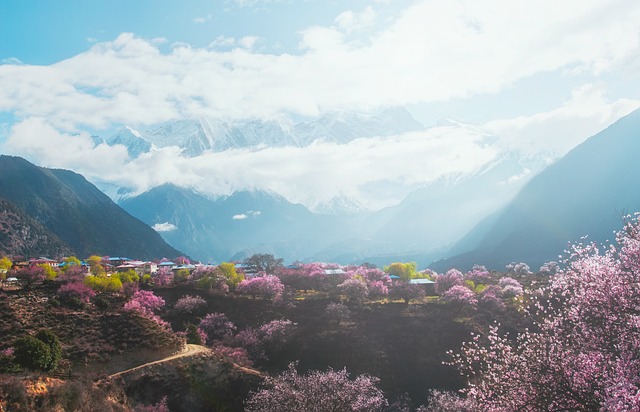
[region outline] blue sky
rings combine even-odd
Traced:
[[[380,141],[388,170],[407,170],[405,174],[389,176],[380,173],[371,178],[329,163],[325,172],[350,174],[339,188],[320,183],[312,188],[326,200],[338,192],[366,200],[360,189],[381,181],[407,182],[407,190],[451,173],[471,172],[507,150],[554,159],[640,105],[640,3],[635,0],[543,0],[536,2],[520,0],[208,0],[178,2],[165,0],[5,0],[0,3],[0,152],[20,155],[40,165],[73,169],[91,178],[142,189],[176,179],[171,159],[180,159],[179,153],[158,151],[145,165],[124,155],[121,147],[94,147],[89,134],[107,136],[124,125],[143,130],[178,119],[217,118],[233,121],[252,119],[312,119],[337,110],[371,114],[392,106],[404,106],[428,128],[450,117],[468,125],[447,130],[460,158],[456,160],[446,145],[413,149],[417,162],[446,165],[439,168],[408,168],[396,163],[401,135]],[[297,175],[287,168],[288,179],[266,181],[264,176],[228,176],[228,181],[207,191],[214,193],[240,187],[269,188],[295,199],[300,187],[308,188],[310,171],[301,169]],[[290,153],[266,150],[242,152],[242,161],[248,163],[284,156],[283,165]],[[335,158],[345,159],[360,146],[324,147]],[[98,156],[116,165],[117,173],[88,160]],[[443,134],[430,129],[422,139],[427,143]],[[485,135],[494,136],[490,155],[485,151]],[[362,158],[361,169],[371,171],[375,161]],[[313,158],[319,154],[301,149],[297,156]],[[198,162],[193,160],[179,165],[187,169]],[[207,169],[211,173],[231,172]]]

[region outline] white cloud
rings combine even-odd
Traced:
[[[376,17],[376,13],[372,7],[368,6],[365,10],[360,13],[357,13],[350,10],[343,12],[336,17],[335,21],[341,29],[345,30],[348,33],[370,27],[374,24]]]
[[[600,131],[621,117],[640,107],[640,100],[622,99],[611,102],[605,97],[605,91],[602,87],[591,84],[586,84],[574,89],[570,100],[566,102],[560,107],[550,111],[538,113],[530,116],[522,116],[512,119],[497,120],[489,122],[484,126],[485,130],[493,135],[500,137],[502,147],[506,150],[517,150],[527,153],[534,153],[544,151],[555,157],[559,157],[589,137]]]
[[[233,220],[243,220],[247,219],[248,216],[245,214],[237,214],[232,217]]]
[[[249,36],[233,42],[242,46],[228,51],[200,49],[177,44],[168,52],[162,52],[154,42],[141,39],[131,34],[123,34],[113,41],[96,44],[86,52],[50,66],[0,66],[0,110],[11,111],[22,117],[37,116],[64,130],[76,130],[83,127],[106,128],[113,124],[147,125],[182,117],[208,116],[234,118],[267,117],[284,112],[313,116],[325,111],[346,109],[365,110],[382,106],[436,102],[483,93],[495,93],[526,77],[552,71],[576,71],[595,77],[618,69],[628,56],[638,53],[639,41],[636,22],[640,20],[640,2],[618,2],[614,8],[605,0],[519,2],[466,2],[462,0],[447,2],[423,0],[416,2],[390,20],[386,27],[354,40],[343,31],[371,21],[375,12],[369,8],[362,14],[346,13],[337,18],[342,29],[330,25],[313,27],[301,31],[299,54],[269,54],[252,51],[257,38]],[[244,0],[237,3],[244,6],[258,3]]]
[[[218,153],[212,152],[193,158],[182,157],[179,147],[167,147],[146,153],[134,160],[129,160],[124,146],[94,145],[89,135],[62,133],[42,118],[28,118],[10,129],[8,140],[0,148],[0,152],[23,156],[39,165],[72,169],[92,180],[100,179],[116,186],[128,187],[139,193],[164,183],[193,187],[212,195],[225,195],[237,190],[263,189],[275,192],[290,200],[312,207],[321,202],[327,202],[339,194],[355,199],[371,209],[377,209],[398,201],[413,189],[430,183],[443,176],[470,174],[496,159],[505,151],[519,151],[535,157],[543,155],[553,159],[640,105],[639,101],[621,99],[610,101],[601,87],[585,85],[575,89],[571,99],[557,109],[529,116],[493,121],[483,125],[452,124],[394,136],[356,139],[347,144],[317,141],[307,147],[281,147],[254,149],[236,149]],[[236,220],[260,215],[260,211],[254,210],[237,214]],[[504,183],[512,183],[528,176],[522,175]]]
[[[493,0],[484,2],[419,0],[395,16],[385,16],[383,29],[372,6],[359,13],[347,10],[323,26],[310,27],[300,33],[300,47],[295,54],[272,54],[255,51],[263,40],[255,36],[235,37],[219,36],[205,49],[177,43],[166,48],[166,38],[146,40],[125,32],[112,41],[94,44],[88,51],[50,66],[23,65],[17,60],[4,60],[0,66],[0,112],[8,112],[18,120],[9,127],[1,152],[20,155],[42,166],[69,168],[87,176],[142,191],[166,182],[195,187],[210,194],[227,194],[236,189],[268,189],[305,204],[330,200],[339,193],[356,198],[373,210],[396,200],[411,189],[448,174],[471,173],[507,149],[537,154],[545,150],[556,157],[640,105],[636,99],[607,99],[607,79],[621,74],[635,83],[640,53],[637,23],[640,19],[640,3],[620,1],[614,5],[604,0],[526,2]],[[185,159],[176,146],[155,150],[130,162],[123,146],[95,145],[84,129],[107,130],[122,124],[141,127],[175,119],[205,117],[232,119],[272,118],[286,113],[312,117],[329,110],[366,110],[383,106],[449,101],[478,94],[499,92],[530,76],[542,76],[549,72],[564,73],[569,79],[584,78],[591,83],[574,89],[572,97],[560,107],[535,114],[492,121],[476,127],[445,126],[399,136],[356,140],[344,146],[320,141],[306,148],[265,148],[261,150],[234,150]],[[269,0],[235,0],[240,7],[267,5]],[[394,188],[392,193],[374,190],[381,185]],[[253,216],[249,211],[235,216]]]
[[[238,40],[238,44],[242,47],[246,49],[252,49],[261,39],[257,36],[245,36]]]
[[[205,16],[199,16],[193,19],[193,22],[197,24],[202,24],[212,20],[213,16],[212,14],[208,14]]]
[[[0,60],[0,64],[7,65],[22,65],[23,63],[21,60],[15,57],[10,57],[8,58],[2,59]]]
[[[158,232],[167,232],[172,231],[178,229],[176,228],[178,227],[173,224],[168,222],[163,222],[165,223],[159,223],[152,226],[153,229]]]

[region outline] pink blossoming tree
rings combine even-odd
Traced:
[[[349,379],[349,374],[345,369],[338,371],[331,369],[325,372],[317,371],[312,371],[305,375],[298,374],[295,364],[290,364],[288,370],[276,377],[268,377],[262,389],[252,393],[246,403],[246,412],[269,412],[273,411],[288,412],[311,411],[338,411],[371,412],[382,411],[388,404],[382,391],[377,387],[378,379],[368,375],[359,375],[353,380]]]
[[[467,397],[478,405],[478,410],[495,411],[635,411],[640,403],[640,229],[637,220],[629,220],[617,237],[617,246],[602,248],[595,245],[575,246],[564,271],[555,275],[549,286],[532,294],[528,312],[535,322],[533,328],[523,331],[513,338],[500,333],[498,325],[492,327],[487,336],[476,335],[471,342],[465,343],[460,354],[454,355],[453,362],[468,379]]]

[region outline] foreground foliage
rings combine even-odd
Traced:
[[[534,321],[534,327],[517,334],[514,338],[501,334],[497,325],[492,327],[487,337],[477,336],[463,347],[462,352],[454,357],[454,362],[468,378],[467,396],[477,405],[477,410],[496,411],[582,411],[586,410],[627,411],[637,410],[640,400],[640,226],[637,220],[630,220],[617,236],[617,246],[612,245],[603,250],[595,245],[576,245],[565,269],[553,277],[549,286],[532,295],[528,312]]]

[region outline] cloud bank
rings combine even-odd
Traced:
[[[640,105],[635,99],[608,99],[606,77],[614,77],[640,61],[640,3],[632,1],[577,0],[573,1],[451,1],[419,0],[392,17],[379,15],[375,3],[360,10],[346,10],[322,26],[309,27],[299,33],[299,49],[294,53],[264,53],[258,46],[267,40],[254,36],[213,38],[208,48],[196,48],[183,44],[168,45],[166,39],[145,39],[125,32],[112,41],[93,44],[86,52],[49,66],[33,66],[5,60],[0,67],[0,111],[13,119],[0,125],[0,149],[5,153],[20,155],[40,165],[72,169],[89,177],[140,192],[166,182],[195,187],[212,195],[226,194],[239,189],[266,189],[311,206],[340,195],[354,198],[374,209],[396,201],[412,189],[448,175],[473,173],[508,149],[555,158]],[[521,80],[547,73],[560,73],[570,79],[584,79],[562,106],[513,118],[498,119],[479,125],[452,124],[397,136],[354,140],[345,146],[321,141],[304,148],[290,147],[234,150],[186,159],[177,147],[166,147],[130,160],[124,146],[95,145],[88,131],[101,132],[125,125],[140,128],[183,118],[280,119],[290,116],[314,117],[333,110],[368,111],[387,106],[438,103],[506,90]],[[264,5],[268,0],[234,0],[237,5],[245,7]],[[195,23],[207,21],[208,16],[195,18]]]
[[[382,106],[445,101],[481,93],[495,93],[528,76],[559,70],[596,75],[616,69],[631,56],[638,55],[639,41],[637,23],[640,19],[640,3],[627,1],[604,1],[476,2],[460,1],[442,2],[425,0],[416,2],[397,15],[390,17],[383,28],[363,35],[355,35],[359,28],[370,26],[376,18],[375,8],[342,12],[331,25],[310,27],[300,33],[298,54],[266,54],[250,50],[258,38],[247,37],[229,44],[238,46],[226,51],[177,45],[167,51],[155,42],[125,32],[113,41],[95,44],[86,52],[50,66],[0,65],[0,110],[14,113],[21,118],[42,117],[55,127],[69,132],[84,127],[102,130],[114,124],[147,125],[185,117],[268,118],[284,112],[314,117],[327,110],[366,110]]]

